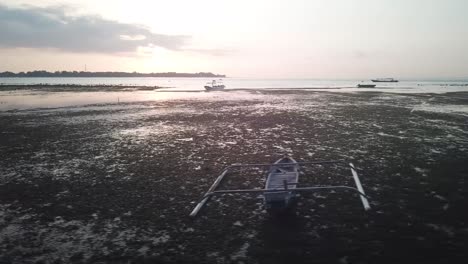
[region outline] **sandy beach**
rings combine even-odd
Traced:
[[[0,263],[347,263],[461,263],[467,259],[468,231],[466,206],[468,202],[468,93],[422,94],[401,94],[378,92],[355,92],[341,93],[307,90],[254,90],[206,93],[194,100],[189,97],[183,98],[58,107],[0,111]],[[272,163],[284,154],[290,154],[299,161],[337,159],[352,161],[358,169],[362,183],[370,199],[372,210],[365,213],[357,196],[349,192],[326,191],[301,195],[294,215],[278,219],[270,217],[264,210],[261,197],[229,195],[213,199],[195,221],[187,216],[224,167],[234,163]],[[352,184],[349,172],[336,168],[319,167],[304,170],[301,180],[302,184]],[[223,188],[246,188],[263,187],[266,172],[258,170],[244,170],[233,174],[230,180],[223,183]]]

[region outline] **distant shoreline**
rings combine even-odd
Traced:
[[[57,71],[53,72],[43,71],[32,71],[15,73],[13,72],[6,71],[4,72],[0,72],[0,78],[58,78],[56,77],[65,78],[94,78],[98,77],[109,78],[134,77],[159,77],[180,78],[178,77],[187,78],[226,78],[226,75],[219,74],[215,74],[210,72],[188,73],[167,72],[157,73],[149,73],[127,72],[107,72],[67,71]]]

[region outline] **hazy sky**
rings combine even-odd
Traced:
[[[247,1],[193,0],[152,1],[142,0],[123,1],[113,0],[84,0],[80,1],[62,0],[0,0],[0,71],[57,70],[83,70],[86,64],[88,71],[193,72],[208,71],[226,74],[232,77],[309,78],[359,78],[382,77],[415,78],[468,77],[468,1],[462,0],[254,0]]]

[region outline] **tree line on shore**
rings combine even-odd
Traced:
[[[0,77],[194,77],[217,78],[225,78],[227,75],[214,74],[210,72],[188,73],[167,72],[159,73],[149,73],[127,72],[99,72],[77,71],[59,71],[51,72],[40,70],[36,71],[32,71],[15,73],[10,71],[0,72]]]

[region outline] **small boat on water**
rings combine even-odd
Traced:
[[[378,79],[373,79],[370,81],[375,82],[399,82],[399,81],[393,78],[376,78]]]
[[[374,84],[359,84],[358,83],[357,88],[373,88],[377,86]]]
[[[267,211],[274,215],[287,211],[292,208],[298,193],[313,192],[324,190],[347,190],[358,194],[365,210],[370,210],[370,206],[356,170],[353,164],[341,160],[333,161],[320,161],[296,162],[292,157],[284,156],[272,164],[234,164],[223,169],[212,185],[197,204],[190,214],[190,217],[196,217],[205,204],[214,196],[221,196],[225,194],[262,194],[264,199],[264,206]],[[344,185],[320,185],[305,187],[299,185],[299,172],[300,166],[326,166],[328,165],[350,169],[356,187]],[[228,172],[235,170],[242,171],[243,168],[269,168],[264,189],[233,189],[223,190],[218,188],[224,179],[227,178]]]
[[[204,87],[207,91],[223,90],[225,87],[221,79],[217,81],[216,80],[212,80],[212,81],[207,83]]]

